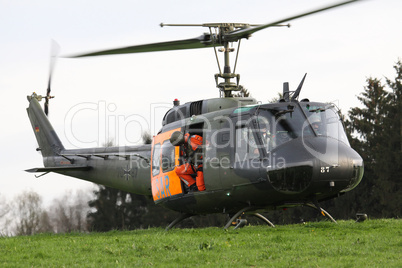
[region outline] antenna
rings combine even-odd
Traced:
[[[283,99],[287,102],[289,102],[289,96],[290,92],[289,91],[289,84],[288,82],[284,82],[283,85],[283,95],[282,93]]]

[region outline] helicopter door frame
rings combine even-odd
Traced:
[[[201,148],[202,160],[202,164],[205,169],[206,164],[205,161],[205,149],[206,139],[205,130],[204,128],[205,124],[204,119],[200,119],[202,120],[197,120],[194,122],[189,122],[191,123],[185,125],[184,128],[184,132],[182,133],[188,133],[191,135],[190,136],[195,134],[201,136],[203,140]],[[207,185],[208,178],[206,178],[204,170],[203,169],[204,177],[204,182],[206,186],[205,192],[206,191],[208,190]],[[180,147],[181,150],[185,148],[182,144]],[[196,171],[194,174],[194,180],[197,173]]]
[[[156,204],[166,199],[176,195],[183,194],[182,184],[180,179],[176,173],[176,168],[179,163],[179,147],[171,145],[170,140],[171,134],[176,131],[180,131],[182,128],[178,128],[160,134],[154,137],[152,144],[151,159],[151,186],[153,199]]]

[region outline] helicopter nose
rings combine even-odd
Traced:
[[[349,191],[356,187],[361,181],[363,174],[363,159],[348,145],[335,139],[324,137],[316,137],[309,140],[304,140],[304,148],[312,155],[315,160],[315,164],[314,168],[316,171],[312,179],[311,190],[317,193],[332,192],[344,192]]]
[[[275,165],[277,166],[269,165],[266,169],[270,183],[277,191],[290,194],[295,193],[318,194],[340,192],[346,192],[356,187],[362,179],[363,171],[363,162],[360,156],[350,147],[344,143],[334,139],[323,137],[314,137],[307,139],[296,139],[273,150],[270,154],[283,166]],[[282,159],[281,163],[278,159]]]

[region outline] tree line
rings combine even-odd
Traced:
[[[87,216],[89,209],[88,202],[91,198],[91,192],[79,191],[74,193],[68,192],[62,197],[54,199],[50,206],[45,209],[42,197],[34,191],[28,191],[18,195],[8,202],[5,198],[0,196],[0,236],[25,235],[30,235],[38,233],[55,233],[84,232],[88,231]]]
[[[401,190],[402,172],[401,164],[402,160],[402,120],[401,116],[402,108],[402,64],[400,60],[393,66],[396,73],[395,79],[384,78],[385,82],[380,79],[371,77],[367,78],[363,91],[358,97],[362,107],[353,107],[344,116],[345,128],[351,145],[363,158],[365,167],[363,180],[356,188],[342,196],[322,203],[322,207],[332,214],[336,219],[352,219],[356,213],[366,213],[371,218],[400,218],[402,210],[402,194]],[[99,185],[93,193],[76,192],[73,196],[70,192],[60,199],[56,199],[48,209],[43,209],[41,196],[33,192],[24,193],[19,196],[10,204],[0,198],[0,221],[3,227],[0,234],[29,235],[40,232],[52,232],[59,233],[76,231],[81,232],[119,230],[128,230],[152,227],[165,227],[176,218],[179,214],[156,205],[150,198]],[[274,223],[282,224],[295,223],[306,221],[320,220],[322,216],[316,211],[308,208],[301,207],[282,211],[274,211],[263,214]],[[187,227],[223,226],[227,220],[227,215],[213,215],[193,217],[183,222],[180,226]],[[143,136],[144,143],[151,143],[151,138],[148,133]],[[253,223],[258,221],[248,219]]]

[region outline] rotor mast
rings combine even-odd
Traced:
[[[224,51],[224,70],[223,74],[221,73],[215,75],[215,78],[217,86],[220,90],[221,98],[223,94],[224,97],[232,97],[232,91],[240,91],[242,87],[242,86],[239,85],[240,75],[231,72],[230,62],[230,58],[229,53],[234,51],[234,49],[233,48],[229,48],[229,42],[224,42],[223,53]],[[218,79],[219,77],[224,79],[224,82],[218,84]],[[236,84],[232,82],[231,83],[231,79],[236,77],[237,81],[237,83]],[[237,61],[237,56],[236,58],[236,63]]]
[[[209,27],[209,34],[205,32],[204,36],[208,36],[208,40],[209,40],[214,49],[218,67],[219,73],[215,74],[216,85],[220,90],[220,97],[233,97],[232,91],[240,91],[243,87],[239,85],[240,75],[234,73],[238,57],[238,53],[240,46],[240,39],[232,40],[226,40],[225,35],[236,30],[248,28],[252,26],[257,26],[259,25],[240,23],[217,23],[195,24],[165,24],[161,23],[160,26],[194,26]],[[234,68],[233,72],[231,71],[230,60],[230,52],[232,52],[236,49],[230,47],[230,44],[239,41],[238,45]],[[222,72],[219,59],[217,53],[217,45],[220,47],[218,51],[224,53],[224,67]],[[221,78],[225,81],[219,83],[219,78]],[[231,81],[236,77],[236,83]],[[214,27],[215,33],[211,32]]]
[[[218,63],[219,73],[215,74],[215,78],[216,84],[220,91],[220,97],[232,97],[232,91],[240,91],[243,87],[239,85],[240,75],[234,73],[236,66],[231,72],[230,59],[230,53],[236,49],[231,48],[229,44],[234,42],[225,41],[223,37],[227,33],[232,31],[236,29],[236,25],[239,28],[246,28],[251,26],[247,24],[238,24],[238,25],[226,23],[219,26],[219,38],[223,47],[218,50],[224,53],[224,65],[223,74],[220,68],[218,56],[217,57],[215,42],[214,47],[216,58]],[[240,40],[238,40],[238,47],[235,62],[235,66],[237,62],[240,45]],[[219,78],[224,79],[224,82],[218,83]],[[236,78],[236,83],[230,81],[234,78]]]
[[[239,83],[240,75],[235,73],[239,53],[241,38],[249,38],[252,34],[247,32],[248,29],[263,26],[260,24],[234,23],[216,23],[194,24],[167,24],[161,23],[160,27],[169,26],[188,26],[192,27],[196,26],[201,27],[209,27],[209,33],[204,33],[202,43],[207,47],[213,47],[217,62],[219,73],[215,74],[215,80],[217,88],[220,90],[220,97],[233,97],[232,91],[240,91],[244,88]],[[237,50],[234,67],[232,72],[230,64],[230,52],[234,52],[235,48],[229,46],[235,42],[238,42]],[[224,67],[222,72],[217,52],[217,47],[220,47],[218,51],[224,53]],[[290,27],[290,24],[274,24],[270,27]],[[224,82],[218,82],[219,78],[223,78]],[[236,82],[231,81],[236,77]],[[212,29],[214,29],[214,34],[212,30]]]

